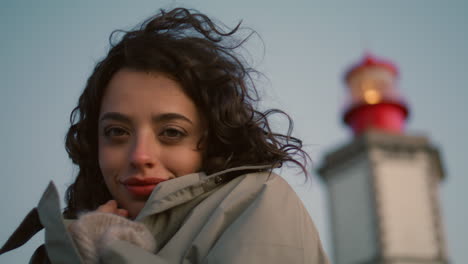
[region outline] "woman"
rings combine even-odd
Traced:
[[[271,171],[285,162],[295,163],[306,173],[307,154],[302,150],[301,141],[291,136],[291,128],[286,135],[271,132],[267,117],[274,113],[285,114],[278,110],[259,111],[254,108],[258,95],[250,77],[254,71],[245,65],[235,51],[245,40],[236,40],[234,36],[240,26],[226,33],[205,15],[179,8],[166,13],[162,11],[144,23],[140,29],[124,33],[122,38],[97,65],[71,116],[71,125],[66,138],[66,148],[73,162],[80,167],[76,181],[67,189],[66,207],[63,213],[65,220],[58,216],[56,192],[50,186],[46,191],[34,215],[46,229],[46,244],[33,255],[33,262],[48,263],[149,263],[327,263],[315,228],[300,200],[286,182]]]

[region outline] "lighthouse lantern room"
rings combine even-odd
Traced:
[[[353,66],[345,75],[345,81],[348,87],[348,100],[343,118],[345,122],[352,128],[355,134],[359,134],[371,128],[393,132],[401,132],[404,128],[404,123],[408,115],[408,109],[404,100],[397,87],[398,77],[398,70],[396,66],[390,62],[380,59],[368,54],[364,58],[361,62]]]

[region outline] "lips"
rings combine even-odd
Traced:
[[[152,192],[155,187],[161,182],[165,181],[167,179],[154,178],[150,178],[144,177],[146,178],[130,178],[123,181],[122,182],[122,183],[129,192],[133,195],[139,197],[148,197]]]

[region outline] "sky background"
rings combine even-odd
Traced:
[[[180,6],[195,8],[232,27],[242,19],[243,25],[255,29],[262,38],[254,38],[246,47],[250,53],[253,66],[265,74],[265,78],[258,80],[257,84],[264,98],[263,107],[278,107],[289,113],[294,120],[295,135],[303,139],[315,165],[319,165],[324,154],[351,139],[350,131],[340,122],[345,95],[342,79],[346,68],[361,59],[366,50],[392,61],[399,67],[401,92],[409,103],[411,114],[408,124],[408,133],[426,135],[440,149],[446,175],[440,186],[443,220],[451,261],[458,264],[466,263],[468,259],[466,247],[468,215],[468,175],[468,117],[468,1],[399,0],[389,1],[296,1],[250,0],[134,1],[105,0],[97,1],[23,1],[3,0],[0,4],[0,81],[0,136],[1,210],[3,215],[0,230],[0,244],[4,242],[31,208],[35,206],[50,180],[55,182],[62,195],[76,172],[64,151],[64,137],[69,125],[68,118],[94,66],[108,51],[108,36],[114,29],[130,29],[159,9]],[[288,178],[304,202],[319,230],[326,252],[331,255],[332,251],[326,190],[323,182],[312,171],[313,179],[306,184],[289,169],[282,172]],[[0,263],[26,263],[33,251],[44,238],[41,232],[22,249],[0,256]]]

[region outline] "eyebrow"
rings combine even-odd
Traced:
[[[125,115],[122,114],[117,112],[107,112],[101,116],[100,121],[111,120],[118,121],[126,123],[131,123],[131,122],[130,118]]]
[[[152,121],[155,123],[165,122],[173,120],[182,120],[187,122],[191,124],[193,124],[193,122],[188,118],[183,115],[176,113],[165,113],[163,114],[157,115],[152,117]],[[112,120],[121,122],[126,123],[131,123],[131,119],[127,116],[121,113],[117,112],[108,112],[104,114],[103,114],[100,119],[101,122],[105,120]]]
[[[193,124],[193,122],[188,118],[183,115],[176,113],[166,113],[152,117],[152,121],[156,123],[174,120],[182,120],[187,122],[191,124]]]

